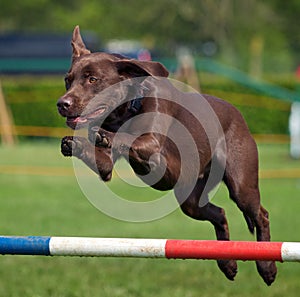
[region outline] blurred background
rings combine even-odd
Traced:
[[[72,134],[56,111],[56,101],[64,92],[64,74],[69,70],[71,51],[70,40],[74,25],[80,25],[82,35],[87,47],[93,51],[117,52],[135,59],[160,61],[169,69],[170,77],[187,83],[199,91],[217,96],[235,105],[243,114],[258,144],[260,159],[260,184],[263,204],[270,213],[272,239],[279,241],[299,241],[297,227],[300,223],[300,160],[300,84],[300,2],[296,0],[283,1],[277,0],[154,0],[150,1],[140,0],[89,0],[22,0],[4,1],[0,5],[0,233],[6,235],[39,235],[176,238],[203,239],[215,239],[211,224],[196,222],[183,216],[179,210],[156,222],[140,224],[120,222],[106,216],[90,205],[81,191],[74,175],[72,159],[60,156],[60,137]],[[100,296],[150,296],[200,296],[252,296],[298,296],[300,288],[299,278],[300,266],[295,264],[279,265],[278,279],[271,288],[267,288],[258,276],[253,263],[241,263],[236,282],[232,283],[226,280],[212,261],[181,261],[113,259],[93,259],[22,257],[0,257],[0,296]],[[221,186],[213,201],[226,209],[231,230],[231,238],[238,240],[255,240],[247,231],[245,222],[233,202],[226,198],[229,193]],[[127,192],[127,199],[150,199],[158,195],[151,190],[127,188],[115,177],[110,185],[113,190]]]
[[[118,52],[132,58],[161,61],[170,71],[171,77],[185,81],[202,92],[213,94],[231,102],[240,108],[254,134],[267,134],[264,139],[270,139],[271,135],[278,134],[277,140],[289,142],[289,130],[288,126],[291,103],[298,100],[298,82],[300,58],[300,37],[298,23],[298,16],[300,9],[299,1],[291,0],[288,5],[278,0],[259,1],[255,0],[205,0],[201,1],[153,0],[150,5],[147,1],[83,1],[17,0],[12,3],[6,0],[1,4],[0,17],[0,70],[3,93],[14,124],[13,131],[3,128],[10,123],[2,123],[2,135],[12,133],[18,136],[61,136],[59,128],[52,130],[47,127],[63,127],[63,122],[56,114],[55,101],[63,92],[62,79],[70,64],[70,44],[71,32],[76,24],[80,25],[85,42],[92,51]],[[300,153],[295,153],[295,158],[299,157]],[[41,127],[34,129],[28,126]],[[36,112],[37,108],[42,112]],[[28,113],[24,114],[24,108]]]

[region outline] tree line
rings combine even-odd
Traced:
[[[175,54],[175,49],[179,46],[188,46],[196,52],[201,53],[201,47],[207,42],[212,42],[216,45],[217,51],[215,57],[231,65],[237,65],[243,68],[247,68],[251,62],[251,56],[260,55],[266,68],[276,72],[292,70],[300,60],[299,54],[300,44],[299,24],[300,2],[296,0],[290,0],[286,2],[278,0],[197,0],[154,0],[150,1],[140,0],[92,0],[88,1],[78,0],[17,0],[13,1],[2,1],[0,13],[0,33],[15,31],[38,32],[70,32],[77,23],[84,30],[90,30],[95,32],[103,42],[117,38],[140,39],[147,47],[160,49],[164,54]]]

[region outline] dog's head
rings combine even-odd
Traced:
[[[67,118],[66,124],[73,129],[82,127],[112,111],[111,109],[112,105],[116,105],[116,100],[124,100],[126,95],[123,87],[119,87],[119,83],[129,79],[141,77],[153,76],[168,77],[168,72],[164,66],[157,62],[140,61],[132,59],[128,59],[119,55],[98,52],[93,54],[87,49],[82,40],[78,26],[76,26],[73,32],[72,42],[71,42],[73,50],[71,67],[65,78],[66,93],[57,101],[58,112],[63,116]],[[99,93],[113,85],[117,86],[111,94],[111,99],[105,96],[105,100],[100,97],[89,107],[90,101],[95,98]]]

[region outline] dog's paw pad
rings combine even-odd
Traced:
[[[106,133],[100,130],[102,129],[98,126],[95,126],[91,128],[89,132],[89,138],[90,142],[94,144],[97,147],[111,148],[111,143],[109,138],[106,134]]]
[[[61,151],[64,156],[72,156],[72,144],[73,140],[71,136],[67,136],[63,138],[61,142]]]
[[[61,144],[61,151],[64,156],[71,156],[75,155],[80,151],[82,150],[82,145],[80,141],[79,141],[75,138],[71,136],[67,136],[63,138]]]
[[[100,147],[110,147],[110,143],[109,140],[104,133],[95,133],[95,146]]]

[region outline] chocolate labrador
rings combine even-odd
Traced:
[[[240,112],[227,102],[212,96],[180,91],[176,86],[168,81],[168,70],[159,62],[139,61],[118,55],[99,52],[93,54],[84,46],[78,26],[74,29],[72,41],[73,54],[71,67],[65,78],[66,92],[57,102],[58,111],[66,120],[67,125],[73,129],[77,129],[88,126],[89,140],[83,137],[67,136],[62,139],[61,149],[64,156],[74,156],[80,159],[99,175],[103,181],[111,180],[114,163],[117,159],[125,155],[136,174],[153,188],[164,191],[172,188],[184,214],[196,220],[207,220],[212,223],[218,240],[229,240],[229,232],[224,210],[209,202],[208,194],[218,182],[223,181],[228,188],[230,196],[244,215],[249,229],[253,234],[256,227],[257,241],[270,241],[270,235],[268,213],[260,204],[260,195],[258,183],[258,156],[257,147]],[[275,279],[277,270],[274,261],[256,261],[257,269],[266,284],[270,285]],[[237,263],[233,260],[218,260],[218,266],[228,279],[233,280],[237,272]],[[217,178],[210,180],[212,169],[216,174]],[[128,122],[127,129],[118,130]],[[190,138],[184,137],[184,132],[188,132]]]

